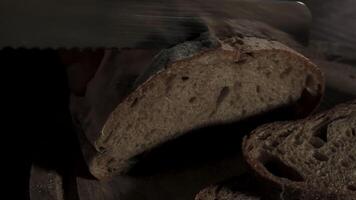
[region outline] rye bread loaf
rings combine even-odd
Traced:
[[[81,128],[88,142],[83,149],[84,155],[92,174],[98,178],[110,177],[114,174],[126,172],[134,161],[134,157],[166,141],[176,138],[192,128],[202,127],[207,125],[238,121],[285,106],[296,105],[300,113],[307,113],[314,109],[319,102],[324,89],[324,83],[322,75],[318,68],[305,57],[274,39],[261,30],[257,29],[258,25],[251,23],[238,23],[233,25],[213,26],[210,32],[203,34],[197,39],[180,44],[159,53],[152,62],[137,79],[127,81],[117,80],[113,77],[104,77],[103,80],[114,80],[117,85],[126,85],[122,90],[119,98],[114,97],[114,103],[110,95],[94,95],[90,98],[86,96],[79,100],[84,112],[74,112],[74,118]],[[109,91],[106,87],[97,86],[93,81],[90,85],[100,91]],[[96,112],[109,104],[114,106],[113,110],[107,109],[103,112]],[[121,70],[119,65],[109,71]],[[78,97],[72,101],[78,104]],[[89,102],[94,98],[101,100]],[[103,65],[99,71],[105,71]]]
[[[356,100],[347,104],[340,105],[330,110],[307,118],[302,120],[290,122],[277,122],[260,127],[244,138],[243,147],[243,152],[244,158],[251,169],[265,182],[281,191],[281,196],[285,199],[299,199],[308,200],[325,199],[336,200],[340,199],[356,200]]]

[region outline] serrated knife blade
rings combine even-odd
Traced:
[[[0,0],[0,49],[5,47],[46,48],[70,48],[74,47],[85,48],[109,47],[126,48],[138,48],[166,47],[193,37],[207,29],[204,19],[208,18],[216,21],[230,19],[249,19],[262,21],[292,34],[299,34],[307,31],[311,20],[311,15],[307,7],[299,2],[295,2],[264,0]]]

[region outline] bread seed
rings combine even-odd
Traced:
[[[265,74],[267,78],[269,78],[271,74],[271,72],[270,71],[266,71]]]
[[[253,148],[253,145],[249,145],[247,149],[249,152],[253,150],[254,146]]]
[[[283,149],[279,148],[277,148],[277,152],[282,155],[286,154],[285,153],[285,151]]]
[[[188,76],[184,76],[180,78],[183,80],[181,81],[185,81],[189,80],[189,77]]]
[[[115,162],[113,161],[115,161],[112,157],[110,160],[109,159],[107,163],[109,167],[110,166]]]
[[[281,138],[285,138],[289,136],[292,132],[293,131],[287,130],[289,131],[285,131],[278,136]]]
[[[194,103],[196,101],[196,97],[193,97],[189,99],[189,103]]]
[[[233,87],[234,91],[239,91],[241,89],[242,85],[243,84],[239,81],[237,81],[235,82]]]
[[[318,148],[322,147],[325,143],[324,141],[317,137],[311,137],[309,142],[314,148]]]
[[[229,87],[223,87],[220,91],[220,93],[217,99],[216,103],[216,107],[219,107],[221,103],[225,100],[225,98],[229,95],[230,91]]]
[[[336,153],[337,151],[338,150],[332,147],[331,150],[332,153]]]
[[[169,75],[166,80],[166,91],[164,92],[168,93],[171,89],[173,85],[173,80],[175,79],[176,75],[174,74],[170,75]]]
[[[297,145],[301,145],[303,142],[303,137],[302,139],[301,134],[300,136],[299,134],[295,136],[294,140],[294,144]]]
[[[348,161],[346,160],[342,160],[341,163],[342,166],[346,168],[348,168],[350,165]]]
[[[329,157],[319,152],[315,151],[313,154],[313,157],[318,160],[320,161],[324,161],[322,162],[327,161],[328,161],[329,158],[327,158]]]
[[[261,89],[259,85],[257,85],[256,88],[256,92],[259,93],[261,92]]]
[[[289,75],[292,71],[293,69],[290,65],[288,68],[283,71],[280,75],[281,80],[282,79]]]

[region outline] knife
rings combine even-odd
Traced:
[[[109,48],[164,48],[194,37],[207,30],[206,19],[222,22],[228,19],[245,19],[265,22],[279,29],[295,35],[307,33],[311,19],[311,15],[308,9],[303,3],[299,2],[268,0],[0,0],[0,49],[5,47],[46,48],[71,48],[75,47],[84,48],[98,48],[102,47]]]

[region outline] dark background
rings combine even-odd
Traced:
[[[10,176],[10,180],[5,182],[7,186],[3,189],[11,191],[12,199],[29,199],[29,185],[30,169],[33,162],[45,168],[52,169],[58,169],[59,173],[67,174],[80,157],[78,142],[71,121],[68,104],[69,100],[69,90],[65,67],[61,62],[56,51],[52,50],[38,50],[12,49],[8,48],[0,51],[0,60],[2,73],[3,89],[2,98],[3,102],[3,119],[2,140],[4,149],[3,153],[5,158],[1,163],[10,170],[3,171],[3,176]],[[356,65],[356,57],[355,53],[356,43],[356,2],[352,0],[305,0],[314,14],[314,19],[311,31],[311,46],[327,55],[329,60]],[[326,96],[332,101],[326,102],[328,106],[354,98],[337,90],[328,88]],[[138,188],[149,190],[153,189],[142,185],[151,182],[146,180],[139,182]],[[190,181],[185,178],[178,178],[182,185]],[[330,48],[335,43],[342,47]],[[135,198],[139,198],[140,194],[134,194]],[[208,173],[208,169],[200,173]],[[199,173],[197,169],[192,173]],[[170,181],[161,182],[165,184]],[[233,162],[228,166],[233,166]],[[235,169],[225,169],[233,171]]]

